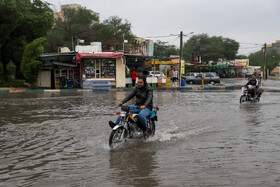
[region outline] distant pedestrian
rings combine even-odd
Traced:
[[[136,80],[137,78],[137,74],[135,70],[134,68],[131,74],[132,82],[133,87],[135,87]]]
[[[178,78],[177,75],[178,77],[178,71],[176,71],[176,68],[173,68],[172,73],[172,80],[173,86],[177,86],[177,82]]]

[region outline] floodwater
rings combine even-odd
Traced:
[[[129,92],[116,91],[102,92],[21,93],[0,94],[0,186],[110,186],[209,186],[280,186],[280,111],[279,107],[280,101],[279,92],[265,92],[259,103],[253,103],[239,104],[240,90],[225,92],[154,91],[154,103],[160,108],[155,136],[145,141],[131,140],[114,150],[110,150],[108,144],[108,138],[110,134],[109,120],[115,120],[118,108],[115,103],[125,97]]]

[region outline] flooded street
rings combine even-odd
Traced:
[[[111,130],[108,124],[109,120],[115,120],[117,111],[116,102],[121,100],[130,92],[124,91],[90,92],[26,93],[0,94],[0,186],[126,186],[250,186],[280,186],[280,108],[280,92],[265,92],[259,103],[251,103],[239,104],[240,90],[212,92],[172,91],[166,91],[154,91],[154,105],[160,108],[158,115],[159,120],[156,124],[156,132],[155,136],[143,142],[139,140],[132,140],[113,151],[109,150],[108,141]]]

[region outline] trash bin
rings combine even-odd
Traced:
[[[72,89],[72,87],[73,81],[71,80],[67,80],[67,87],[68,89]]]
[[[186,84],[186,83],[183,79],[181,82],[181,86],[185,86]]]

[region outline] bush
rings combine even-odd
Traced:
[[[16,66],[14,64],[10,63],[8,64],[7,65],[7,72],[9,76],[13,74],[15,72]]]
[[[42,37],[40,38],[38,38],[32,42],[27,45],[24,51],[23,56],[21,63],[21,71],[26,81],[31,84],[33,88],[37,87],[37,79],[40,71],[42,70],[43,66],[42,62],[38,60],[40,56],[44,51],[43,43],[44,44],[46,40],[46,38]]]
[[[10,77],[9,79],[8,77],[8,81],[3,80],[5,79],[0,79],[0,87],[27,87],[24,83],[24,81],[22,80],[14,79]]]

